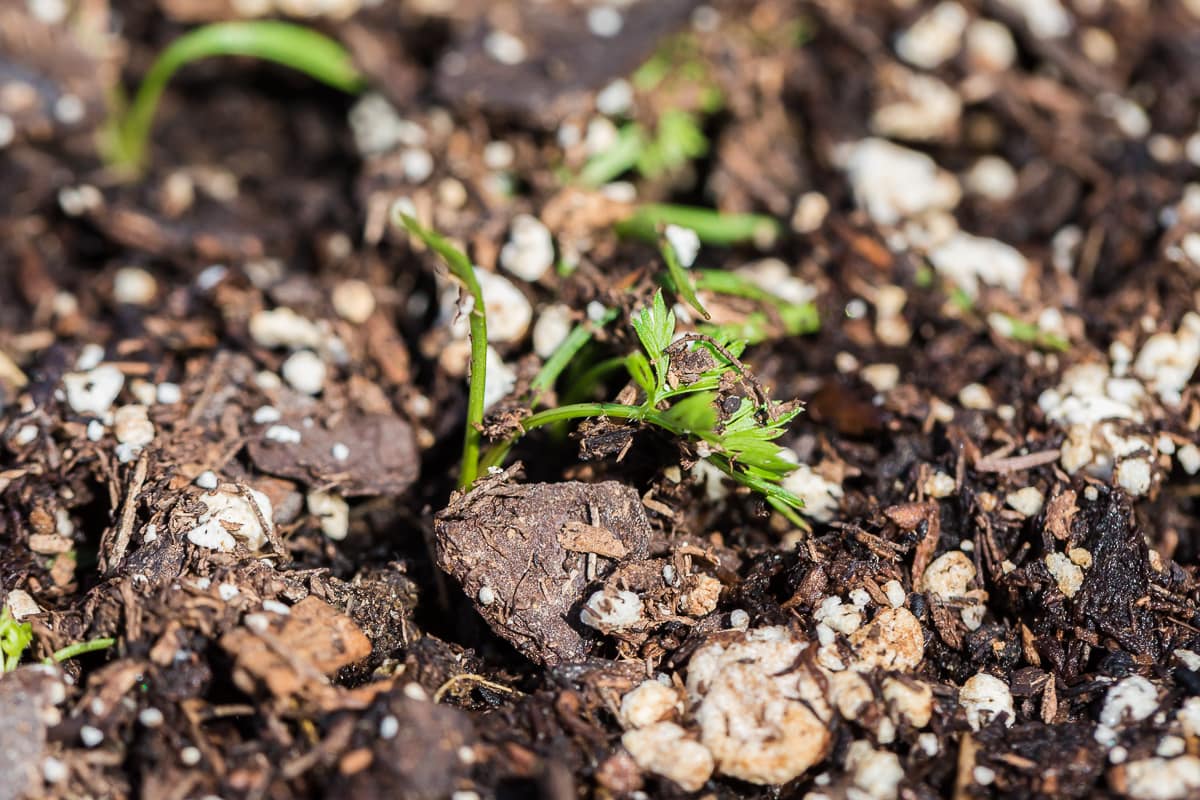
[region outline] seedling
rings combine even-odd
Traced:
[[[168,82],[179,69],[197,60],[215,56],[247,56],[282,64],[346,93],[358,93],[364,86],[364,79],[354,65],[350,55],[340,44],[312,30],[285,22],[265,20],[216,23],[197,28],[175,40],[157,59],[145,77],[132,103],[124,113],[115,113],[108,124],[102,146],[111,164],[136,170],[142,166],[147,142],[159,101]]]
[[[634,238],[649,242],[656,242],[661,228],[671,224],[691,229],[696,232],[702,242],[713,245],[726,246],[747,243],[763,246],[774,242],[781,232],[780,224],[772,217],[756,214],[728,214],[701,207],[665,204],[645,204],[638,207],[631,216],[616,225],[617,234],[627,238]]]
[[[0,612],[0,666],[3,672],[11,672],[15,670],[26,648],[31,644],[33,636],[32,627],[29,623],[18,623],[12,616],[9,608],[5,606]]]
[[[690,161],[702,157],[708,152],[709,142],[695,114],[678,108],[663,113],[652,133],[637,122],[628,122],[621,127],[612,147],[596,155],[585,164],[580,174],[580,181],[590,186],[600,186],[631,170],[635,170],[643,177],[652,179],[677,171]]]

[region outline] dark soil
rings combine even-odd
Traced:
[[[0,603],[32,628],[33,642],[15,673],[0,674],[0,798],[582,797],[1011,798],[1200,796],[1200,202],[1200,6],[1192,0],[735,1],[264,3],[343,42],[371,85],[364,97],[348,97],[279,66],[224,57],[187,66],[172,83],[156,120],[146,173],[134,177],[105,165],[97,143],[117,87],[133,88],[169,41],[202,22],[233,19],[250,4],[209,0],[131,3],[0,0]],[[470,492],[456,490],[467,399],[465,318],[459,288],[435,257],[390,222],[394,204],[462,246],[480,270],[509,281],[487,300],[496,374],[511,377],[485,424],[485,439],[506,438],[533,409],[579,400],[636,402],[622,370],[588,372],[637,348],[630,320],[662,284],[658,249],[617,235],[613,225],[649,201],[767,214],[783,225],[774,241],[701,247],[696,269],[740,270],[783,299],[816,303],[820,331],[792,336],[773,305],[701,290],[715,321],[764,331],[742,357],[756,378],[721,386],[724,399],[760,392],[806,405],[781,442],[797,456],[808,531],[713,471],[696,451],[652,429],[608,419],[536,430]],[[659,132],[671,113],[687,112],[706,148],[595,189],[577,177],[626,121]],[[617,310],[548,393],[530,393],[556,316],[573,326],[601,307]],[[531,277],[504,251],[523,215],[534,215],[553,237],[553,262]],[[108,636],[114,644],[49,667],[38,665],[61,648]],[[686,384],[708,366],[676,350],[671,380]],[[1007,692],[981,705],[970,697],[994,677]]]

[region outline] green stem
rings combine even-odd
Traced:
[[[106,649],[115,645],[115,638],[106,637],[73,644],[54,652],[52,656],[53,662],[58,663],[81,655]]]
[[[594,323],[586,322],[578,324],[546,362],[530,384],[534,399],[534,404],[538,405],[540,395],[552,389],[561,374],[579,351],[593,337],[595,329],[602,328],[614,320],[618,314],[617,309],[608,309],[602,317]]]
[[[141,166],[148,137],[161,95],[175,72],[192,61],[213,56],[249,56],[278,63],[297,70],[342,91],[357,94],[365,83],[347,51],[335,41],[307,28],[279,21],[261,20],[210,24],[193,30],[177,39],[159,56],[145,77],[127,114],[116,124],[115,141],[111,143],[111,158],[119,163],[137,168]]]
[[[444,238],[420,225],[413,217],[400,213],[400,222],[413,235],[420,239],[443,259],[452,273],[465,283],[475,302],[469,315],[471,354],[471,370],[468,397],[468,406],[459,483],[460,487],[469,487],[479,474],[479,462],[484,412],[487,364],[487,329],[484,297],[473,266],[465,255]]]
[[[638,207],[630,217],[620,222],[615,226],[619,235],[651,242],[657,241],[659,225],[674,224],[694,230],[705,244],[725,246],[747,242],[762,244],[773,242],[780,234],[782,229],[778,222],[770,217],[757,214],[726,214],[708,208],[666,204],[646,204]]]
[[[500,466],[519,437],[537,428],[555,423],[574,419],[600,417],[613,417],[627,419],[642,420],[655,416],[654,412],[643,406],[632,406],[616,403],[579,403],[557,407],[533,414],[521,421],[522,431],[490,449],[483,459],[481,466],[485,470]]]

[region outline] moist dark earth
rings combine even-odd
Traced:
[[[0,797],[295,798],[739,797],[874,800],[933,798],[1200,797],[1200,390],[1200,4],[1192,0],[959,0],[404,2],[0,0],[0,602],[34,634],[17,670],[0,676]],[[734,272],[780,301],[814,304],[820,327],[797,333],[759,300],[699,289],[715,321],[761,329],[742,358],[772,398],[806,404],[781,441],[800,466],[784,482],[806,501],[802,528],[714,470],[697,450],[654,430],[613,419],[536,430],[470,492],[456,489],[467,405],[469,343],[460,288],[436,257],[393,223],[400,208],[462,247],[483,275],[491,345],[485,438],[505,438],[533,408],[580,400],[629,401],[631,386],[612,364],[638,347],[629,322],[663,281],[659,249],[615,231],[641,204],[664,202],[774,217],[779,235],[700,249],[694,269]],[[131,91],[166,45],[194,26],[260,14],[323,31],[348,49],[369,88],[350,97],[281,66],[243,58],[212,58],[184,67],[163,97],[142,173],[114,169],[98,145],[119,90]],[[661,139],[656,162],[599,170],[631,122]],[[549,393],[530,384],[573,324],[593,334]],[[56,650],[107,636],[112,645],[45,667]],[[679,303],[680,329],[694,330],[698,316]]]

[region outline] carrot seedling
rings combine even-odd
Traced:
[[[358,93],[365,85],[364,78],[354,65],[350,54],[337,42],[315,31],[293,24],[277,21],[265,20],[215,23],[197,28],[178,38],[161,53],[143,80],[132,103],[124,113],[115,114],[109,124],[104,145],[109,161],[115,165],[136,170],[142,168],[152,123],[162,94],[170,80],[179,69],[197,60],[217,56],[247,56],[274,62],[292,68],[330,86],[348,93]]]

